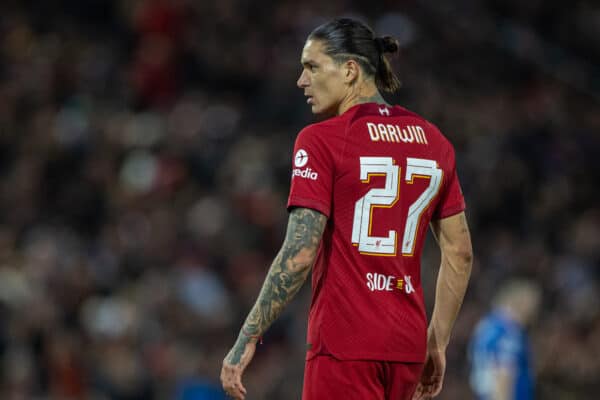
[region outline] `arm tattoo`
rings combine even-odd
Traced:
[[[252,336],[261,336],[275,319],[279,317],[284,308],[299,290],[305,281],[315,259],[318,248],[327,220],[326,216],[314,210],[305,208],[295,208],[290,214],[285,240],[281,249],[271,265],[257,300],[249,314],[234,346],[228,357],[228,361],[233,364],[239,363],[246,345]]]

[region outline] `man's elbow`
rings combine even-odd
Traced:
[[[470,242],[454,246],[443,253],[451,260],[450,264],[458,271],[469,276],[472,268],[473,258],[473,251]]]
[[[472,247],[470,243],[467,243],[469,244],[460,247],[457,251],[457,256],[461,263],[461,264],[468,265],[469,269],[471,268],[473,261],[473,251]]]

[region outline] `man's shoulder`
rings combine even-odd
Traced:
[[[419,120],[430,129],[435,131],[439,133],[440,135],[444,136],[438,126],[423,116],[413,111],[399,105],[395,105],[394,108],[398,114],[398,115],[402,116],[411,117]]]
[[[423,116],[407,108],[403,107],[399,105],[394,105],[393,107],[396,112],[399,115],[416,118],[421,120],[425,122],[428,122]]]
[[[328,141],[328,139],[333,137],[336,132],[343,132],[347,125],[343,119],[337,118],[331,118],[326,120],[310,124],[304,127],[297,135],[297,140],[306,141],[315,141],[322,144]]]
[[[399,105],[392,105],[372,103],[366,103],[357,108],[354,113],[348,116],[353,120],[356,120],[365,117],[386,117],[383,119],[390,118],[409,118],[413,123],[416,122],[425,127],[430,131],[434,131],[446,140],[447,140],[438,127],[433,123],[418,113]]]
[[[362,118],[395,117],[410,117],[426,121],[423,117],[418,114],[398,105],[394,105],[369,102],[371,103],[363,103],[354,106],[339,117],[339,118],[351,123]]]
[[[334,117],[310,124],[303,128],[300,133],[308,132],[306,134],[312,134],[330,130],[333,128],[340,128],[344,127],[347,123],[346,119],[338,117]]]

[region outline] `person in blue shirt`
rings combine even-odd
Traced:
[[[493,308],[477,325],[469,345],[469,357],[471,364],[470,384],[478,400],[534,400],[534,381],[528,336],[526,330],[527,326],[533,322],[538,315],[541,299],[541,289],[535,283],[524,280],[514,280],[501,287],[494,299]]]

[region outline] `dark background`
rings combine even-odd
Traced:
[[[466,344],[476,322],[488,309],[493,292],[507,277],[522,276],[538,281],[544,291],[544,306],[531,331],[539,399],[589,398],[600,389],[599,263],[600,259],[600,5],[593,1],[408,1],[356,2],[337,0],[274,1],[108,0],[19,1],[5,0],[0,3],[0,398],[5,399],[221,399],[218,383],[220,364],[257,294],[268,266],[283,240],[293,141],[299,129],[314,120],[295,82],[301,70],[299,58],[306,35],[319,24],[340,14],[360,18],[382,33],[401,39],[401,53],[392,60],[404,87],[390,99],[434,121],[456,146],[458,169],[466,198],[476,257],[471,283],[448,353],[448,372],[441,399],[470,399]],[[245,377],[250,399],[298,399],[302,381],[306,314],[310,293],[307,287],[268,333]],[[440,256],[430,241],[422,259],[429,307]]]

